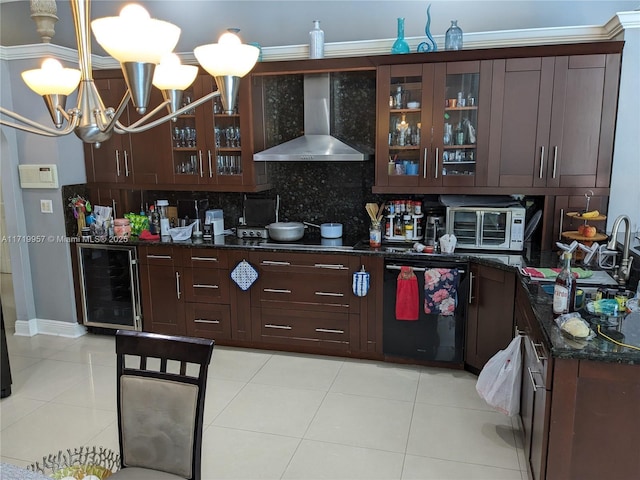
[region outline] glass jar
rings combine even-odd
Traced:
[[[446,31],[445,38],[445,50],[462,50],[463,42],[463,33],[461,29],[457,24],[457,20],[452,20],[450,28]]]
[[[375,248],[381,246],[382,235],[381,232],[381,226],[380,222],[372,222],[370,226],[369,235],[370,233],[369,242],[370,246]]]

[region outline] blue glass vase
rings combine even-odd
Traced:
[[[408,44],[404,39],[404,18],[397,18],[397,28],[398,32],[397,34],[397,38],[393,45],[391,50],[391,54],[405,54],[410,53],[410,48]]]

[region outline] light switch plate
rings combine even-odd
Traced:
[[[40,205],[41,213],[53,213],[52,202],[52,200],[48,200],[42,199],[40,201]]]

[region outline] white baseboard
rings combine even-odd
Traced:
[[[15,325],[15,335],[20,336],[33,336],[37,334],[41,334],[76,338],[85,335],[87,331],[86,327],[77,323],[66,322],[46,319],[33,318],[29,320],[16,320]]]

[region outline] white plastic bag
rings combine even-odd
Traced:
[[[480,373],[476,385],[476,389],[481,398],[498,411],[512,417],[519,413],[522,369],[521,336],[516,336],[505,349],[501,350],[488,361]]]

